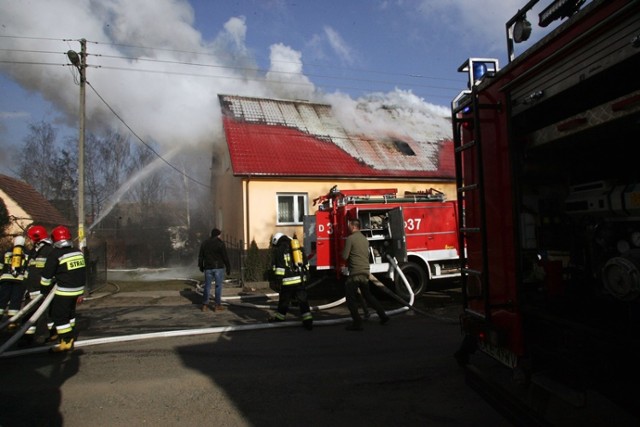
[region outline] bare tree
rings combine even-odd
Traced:
[[[114,131],[108,131],[102,135],[90,134],[85,145],[85,171],[87,195],[89,199],[89,205],[94,218],[98,217],[102,212],[104,205],[108,200],[110,196],[114,194],[122,184],[128,167],[130,150],[129,138]]]
[[[77,193],[77,185],[78,179],[77,170],[77,151],[75,147],[76,140],[72,139],[67,139],[65,148],[62,148],[56,156],[52,160],[50,166],[50,173],[48,179],[49,188],[48,193],[43,193],[48,200],[65,200],[70,201],[76,199]]]
[[[113,193],[121,186],[126,173],[130,158],[131,146],[129,137],[113,131],[108,131],[103,138],[104,143],[100,145],[100,153],[102,161],[102,172],[104,179],[105,192],[109,193]]]
[[[30,184],[39,192],[49,198],[52,191],[51,178],[55,173],[54,166],[59,153],[56,147],[56,130],[47,122],[42,121],[38,123],[33,123],[29,125],[29,132],[24,139],[24,146],[17,161],[18,167],[18,176]]]
[[[141,218],[145,223],[149,220],[154,224],[159,217],[165,217],[159,213],[163,211],[161,204],[165,201],[166,187],[165,173],[159,170],[155,170],[148,173],[133,186],[128,198],[135,203],[139,204],[141,211]],[[129,173],[132,175],[146,168],[152,167],[152,163],[155,159],[151,151],[143,147],[136,147],[132,154]]]

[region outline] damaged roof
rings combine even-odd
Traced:
[[[0,191],[10,198],[29,215],[33,223],[44,225],[70,225],[69,220],[64,217],[57,209],[29,184],[21,180],[4,175],[0,175]],[[24,218],[16,218],[20,220]],[[9,212],[10,216],[13,213]],[[4,202],[8,205],[7,201]]]
[[[455,170],[452,141],[448,139],[431,141],[387,135],[380,137],[348,133],[334,115],[330,105],[306,102],[219,95],[222,112],[224,129],[234,175],[288,176],[293,177],[409,178],[455,179]],[[403,123],[398,119],[398,128]]]

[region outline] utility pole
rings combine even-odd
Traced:
[[[82,251],[86,246],[86,242],[84,226],[85,213],[84,212],[84,156],[85,134],[85,110],[86,76],[86,59],[87,55],[86,50],[86,39],[80,39],[81,48],[81,52],[79,56],[74,50],[68,50],[67,55],[72,64],[79,70],[80,79],[79,125],[78,152],[78,205],[77,209],[78,223],[78,246]]]
[[[84,208],[84,156],[85,134],[85,109],[86,87],[86,59],[87,55],[86,50],[86,39],[80,39],[81,46],[80,63],[79,69],[80,75],[80,96],[79,119],[78,161],[78,241],[79,249],[83,251],[86,246],[86,242],[84,226],[85,217]]]

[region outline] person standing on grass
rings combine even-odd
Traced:
[[[201,309],[203,312],[209,309],[210,294],[212,282],[215,280],[215,295],[214,299],[215,303],[214,311],[220,311],[224,310],[221,304],[222,287],[225,271],[228,276],[230,273],[230,264],[225,244],[220,238],[221,232],[218,228],[214,228],[211,232],[210,238],[203,241],[200,247],[198,261],[199,270],[204,273],[204,282],[203,301]]]

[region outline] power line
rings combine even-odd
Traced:
[[[148,62],[178,65],[183,65],[208,68],[217,68],[266,73],[270,73],[284,75],[298,75],[298,73],[282,71],[275,71],[258,68],[250,68],[220,65],[196,63],[180,61],[145,58],[126,57],[120,56],[99,54],[94,56],[115,59],[121,59],[144,62]],[[378,84],[400,84],[396,82],[347,77],[338,77],[336,76],[304,73],[305,76],[318,78],[359,82]],[[456,90],[459,88],[416,84],[412,85],[413,86],[435,89]],[[399,83],[402,84],[409,85],[409,83]]]
[[[367,91],[374,92],[370,89],[359,87],[340,85],[335,85],[321,84],[312,82],[278,81],[269,80],[265,78],[238,76],[228,76],[204,74],[180,72],[163,70],[142,69],[125,67],[103,66],[96,66],[100,69],[126,71],[142,72],[158,74],[175,75],[194,77],[199,77],[217,79],[237,80],[242,81],[253,81],[266,84],[272,84],[274,83],[295,86],[313,86],[318,88]],[[430,97],[451,99],[452,96],[432,94],[424,94]],[[407,87],[411,88],[415,86],[406,83],[395,83],[396,86]],[[453,88],[445,90],[455,90]],[[445,88],[440,88],[444,90]]]
[[[163,162],[181,175],[193,182],[202,186],[206,188],[211,188],[209,185],[205,184],[186,174],[180,170],[168,161],[152,147],[141,138],[126,122],[107,102],[97,91],[91,84],[90,82],[86,81],[86,83],[93,91],[96,95],[123,125],[145,146],[155,155]]]
[[[343,67],[331,65],[331,69],[369,73],[385,75],[391,75],[414,78],[440,80],[455,82],[459,82],[459,80],[449,78],[428,76],[418,73],[397,73],[384,71],[355,68]],[[176,53],[201,55],[206,56],[217,56],[214,54],[209,52],[197,51],[191,51],[175,49],[146,46],[123,44],[104,42],[96,42],[93,43],[113,46],[158,51],[162,51]],[[305,63],[304,66],[312,66],[325,68],[330,67],[327,65],[312,63]],[[279,60],[274,62],[291,64],[298,62],[290,61],[285,61]]]
[[[16,61],[0,60],[0,63],[12,64],[23,65],[44,65],[63,66],[67,66],[67,64],[53,63],[42,62],[28,61]]]
[[[10,49],[0,48],[0,51],[9,52],[29,53],[33,53],[54,54],[58,54],[65,55],[65,53],[64,52],[52,51],[32,50],[18,49]]]
[[[298,75],[321,80],[325,80],[325,84],[309,82],[310,85],[327,90],[367,91],[372,92],[380,89],[370,89],[366,87],[355,87],[351,85],[339,85],[328,82],[326,80],[334,80],[377,85],[390,85],[398,87],[421,89],[431,89],[447,91],[457,91],[458,87],[452,87],[383,80],[379,80],[351,77],[305,73],[301,74],[283,71],[272,71],[259,68],[255,68],[209,64],[182,61],[97,54],[89,54],[89,56],[145,62],[159,63],[197,67],[226,69],[235,70],[249,74],[254,73],[288,75],[294,76]],[[90,66],[90,67],[120,70],[141,71],[159,74],[182,75],[186,76],[215,78],[237,80],[249,80],[264,83],[275,83],[287,85],[306,85],[308,83],[286,81],[273,81],[263,78],[244,75],[238,77],[225,75],[204,75],[193,73],[162,71],[150,69],[140,69],[99,65]],[[404,74],[342,68],[348,70],[415,78],[444,80],[457,82],[459,80],[431,77],[415,74]],[[144,49],[213,56],[215,54],[201,52],[118,44],[111,45]],[[0,63],[31,65],[59,65],[54,63],[30,61],[0,60]],[[27,53],[39,53],[48,54],[61,52],[43,51],[35,51],[12,49],[0,49],[0,50]],[[421,96],[450,99],[452,95],[443,95],[426,93]],[[62,39],[62,41],[71,41],[71,39]],[[98,42],[90,42],[94,44],[101,44]],[[50,39],[60,41],[60,39]]]
[[[18,36],[4,35],[0,35],[0,38],[22,39],[27,40],[38,40],[59,41],[65,41],[66,39],[55,38],[43,37],[38,37]]]
[[[229,76],[167,71],[168,70],[159,70],[99,65],[87,65],[87,67],[101,69],[123,71],[145,72],[147,73],[171,75],[208,78],[215,79],[222,79],[246,81],[254,81],[262,83],[273,83],[296,86],[312,85],[317,88],[324,89],[329,89],[352,90],[374,92],[374,90],[366,88],[351,86],[330,84],[324,84],[313,82],[272,81],[264,78],[241,76]],[[28,61],[0,60],[0,63],[19,65],[30,65],[59,66],[63,67],[70,66],[69,64]],[[429,93],[425,93],[421,95],[432,98],[452,99],[452,95],[444,95]],[[388,83],[396,85],[394,86],[411,88],[418,87],[428,87],[430,86],[412,85],[408,83],[390,82]],[[430,87],[443,90],[454,90],[453,88],[435,87]],[[302,76],[308,76],[304,74]]]
[[[459,83],[459,80],[450,78],[429,76],[418,73],[398,73],[385,71],[356,68],[343,67],[332,65],[330,66],[322,64],[310,63],[305,63],[304,66],[327,68],[349,71],[393,76],[408,77],[414,79],[425,79],[447,81]],[[127,44],[95,41],[86,41],[90,44],[140,49],[164,52],[198,55],[216,57],[216,54],[203,51],[186,50]],[[79,39],[65,39],[37,37],[9,36],[4,35],[0,38],[6,38],[36,40],[40,40],[61,41],[65,42],[70,41],[79,41]],[[222,68],[233,68],[248,71],[263,71],[265,70],[238,67],[224,66],[216,66]],[[146,60],[151,61],[164,62],[161,60],[157,60],[138,58],[133,58],[121,57],[125,59]],[[274,62],[291,64],[297,62],[280,60]],[[330,78],[340,79],[340,77],[325,76],[323,77]],[[92,55],[95,56],[102,56],[109,57],[108,55]],[[188,66],[191,63],[181,63]],[[191,64],[194,65],[202,65],[200,64]]]

